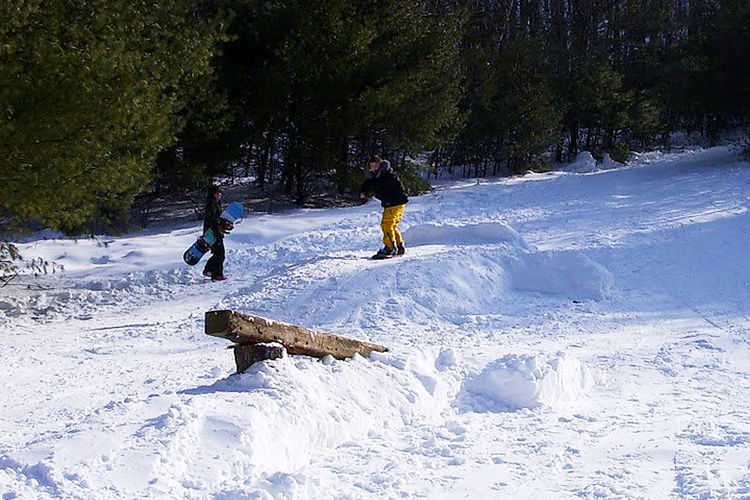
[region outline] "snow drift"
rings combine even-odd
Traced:
[[[589,151],[581,151],[576,157],[574,161],[560,168],[563,172],[578,173],[589,173],[596,172],[598,168],[596,160]]]

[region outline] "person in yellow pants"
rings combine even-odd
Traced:
[[[360,189],[360,198],[365,199],[371,195],[380,200],[384,210],[381,222],[384,246],[371,258],[376,259],[384,259],[394,256],[403,255],[405,251],[403,237],[398,229],[398,225],[405,211],[405,207],[408,199],[402,183],[391,167],[389,162],[377,156],[373,156],[369,161],[370,171],[368,177],[363,183]]]
[[[404,241],[401,233],[397,227],[405,211],[405,204],[385,208],[384,209],[381,221],[381,229],[383,233],[383,242],[386,247],[395,248],[397,253],[404,254]]]

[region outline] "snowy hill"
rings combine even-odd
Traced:
[[[181,254],[197,234],[200,226],[159,234],[136,234],[107,241],[39,240],[20,246],[26,258],[39,256],[65,264],[65,275],[43,279],[44,290],[0,290],[0,365],[3,369],[0,423],[0,492],[3,498],[444,498],[666,498],[750,498],[750,167],[726,147],[667,155],[652,152],[623,167],[616,164],[512,179],[447,183],[409,203],[403,222],[408,252],[403,258],[377,262],[366,259],[378,248],[380,208],[375,201],[359,207],[249,216],[227,238],[227,282],[210,283],[181,262]],[[387,345],[391,352],[341,362],[294,357],[260,363],[238,376],[226,342],[203,334],[204,311],[225,307]]]

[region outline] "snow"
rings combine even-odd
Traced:
[[[589,151],[581,151],[576,157],[574,161],[562,167],[561,170],[574,173],[586,173],[595,172],[598,170],[597,161]]]
[[[601,170],[610,170],[625,167],[625,164],[612,159],[609,153],[605,152],[603,153],[601,162],[598,162],[589,151],[583,151],[578,154],[573,162],[561,166],[559,170],[564,172],[577,173],[590,173],[597,172]]]
[[[408,239],[411,245],[423,245],[434,244],[453,245],[486,244],[509,242],[519,243],[524,246],[522,238],[517,232],[501,221],[474,223],[468,222],[448,221],[441,223],[428,223],[412,226],[404,233],[404,237]]]
[[[620,168],[625,166],[625,164],[612,159],[608,152],[603,153],[602,161],[600,165],[600,169],[609,169]]]
[[[514,410],[522,408],[536,408],[543,405],[552,406],[561,401],[574,401],[584,396],[586,391],[593,386],[593,379],[588,369],[573,357],[565,353],[559,353],[549,360],[544,354],[532,355],[509,355],[492,362],[475,378],[468,381],[467,388],[470,392],[486,398],[500,405],[500,409]]]
[[[253,215],[239,222],[227,241],[227,282],[210,283],[180,260],[198,233],[201,225],[79,241],[45,236],[19,244],[25,258],[41,257],[65,264],[65,273],[0,289],[0,362],[4,381],[0,401],[0,492],[3,499],[32,498],[425,498],[750,498],[750,217],[750,163],[742,162],[730,147],[639,154],[625,166],[605,162],[580,174],[570,170],[497,180],[443,182],[434,193],[410,200],[403,223],[407,255],[381,262],[367,259],[380,245],[380,205]],[[222,307],[386,345],[390,351],[343,361],[292,356],[256,364],[238,376],[226,341],[204,335],[204,312]]]

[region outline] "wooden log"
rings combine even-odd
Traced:
[[[251,344],[277,342],[283,345],[290,354],[323,357],[330,355],[337,359],[343,359],[353,357],[356,353],[367,358],[372,351],[380,352],[388,351],[386,347],[372,343],[360,341],[332,334],[312,331],[298,326],[266,319],[261,317],[228,310],[209,311],[205,315],[205,334],[227,339],[238,344]]]
[[[260,361],[272,359],[277,359],[283,357],[285,351],[284,347],[280,345],[258,344],[237,344],[232,346],[238,373],[242,373],[254,363]]]

